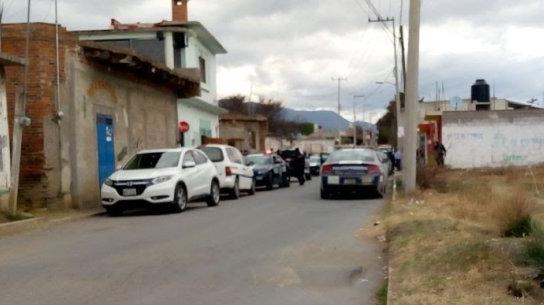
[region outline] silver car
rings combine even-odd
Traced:
[[[382,163],[377,151],[369,149],[342,149],[331,154],[325,163],[321,166],[321,199],[330,199],[333,195],[342,194],[377,194],[381,196],[385,195],[388,178],[388,169],[386,164]]]

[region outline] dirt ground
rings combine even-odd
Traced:
[[[402,195],[388,205],[385,217],[386,235],[389,247],[390,263],[394,271],[391,281],[392,294],[390,304],[505,304],[544,304],[544,291],[534,279],[544,268],[537,262],[542,262],[542,245],[529,256],[528,247],[543,240],[544,230],[532,230],[544,222],[544,167],[526,168],[492,169],[469,171],[454,171],[431,169],[419,171],[421,190],[414,194]]]

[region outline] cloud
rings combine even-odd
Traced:
[[[343,114],[349,119],[354,95],[368,95],[357,107],[358,116],[382,113],[389,100],[393,99],[394,87],[387,84],[379,86],[378,81],[392,82],[393,56],[392,39],[379,24],[367,23],[370,13],[363,0],[340,0],[336,1],[316,0],[295,1],[291,0],[192,0],[190,4],[190,18],[204,23],[228,49],[230,53],[218,59],[219,94],[224,96],[236,93],[262,95],[283,100],[286,106],[303,109],[336,109],[337,86],[330,77],[344,76],[349,80],[343,84],[342,99]],[[541,95],[544,85],[542,80],[544,43],[540,38],[544,33],[540,14],[544,9],[544,2],[540,0],[455,0],[423,1],[422,14],[420,94],[428,99],[435,95],[435,82],[443,82],[448,96],[468,96],[471,84],[478,78],[485,78],[495,84],[497,96],[524,101]],[[107,27],[112,16],[124,22],[154,22],[170,18],[170,0],[60,0],[60,21],[70,29],[97,29]],[[33,0],[33,21],[53,21],[51,0]],[[24,0],[5,0],[7,21],[24,21],[25,14]],[[373,0],[376,6],[383,16],[400,17],[400,0],[383,1]],[[409,1],[405,1],[403,24],[407,23]]]

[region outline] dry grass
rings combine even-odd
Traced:
[[[531,221],[544,221],[544,198],[540,193],[544,188],[544,166],[533,169],[489,169],[477,171],[456,171],[432,170],[425,173],[425,189],[409,196],[403,196],[392,204],[386,221],[392,266],[395,270],[392,283],[394,295],[392,304],[544,304],[543,289],[539,289],[529,276],[538,266],[536,262],[541,256],[544,246],[536,247],[540,243],[544,244],[544,232],[542,241],[532,236],[525,238],[509,238],[505,236],[523,236],[531,232]],[[523,298],[517,299],[507,293],[512,283],[523,288]],[[533,257],[527,257],[529,244],[533,245]]]

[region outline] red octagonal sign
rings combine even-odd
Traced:
[[[190,126],[188,122],[184,121],[180,121],[182,122],[179,122],[178,126],[179,130],[181,133],[185,133],[189,131],[190,130]]]

